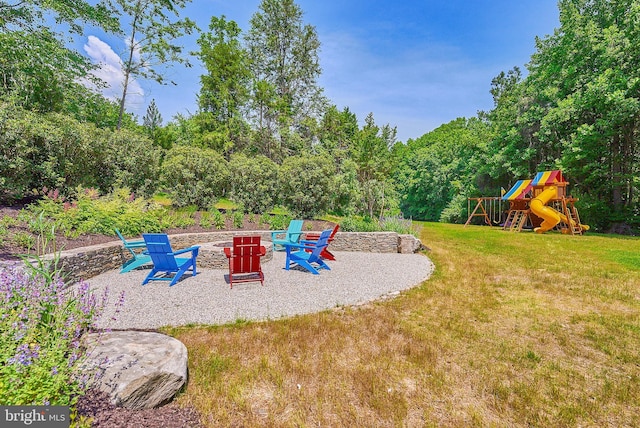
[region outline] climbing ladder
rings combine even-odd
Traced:
[[[528,218],[529,214],[529,210],[511,210],[508,214],[507,219],[504,224],[503,229],[507,230],[514,232],[520,232],[525,224]]]
[[[577,208],[572,204],[569,206],[563,197],[562,202],[564,213],[567,218],[571,220],[568,228],[572,235],[582,235],[583,231],[580,220]]]

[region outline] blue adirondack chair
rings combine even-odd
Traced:
[[[318,270],[323,269],[332,270],[324,261],[321,256],[322,251],[327,247],[329,238],[331,234],[332,230],[329,229],[322,232],[317,241],[308,241],[304,240],[299,243],[290,243],[284,244],[286,249],[286,261],[285,270],[289,270],[292,263],[302,267],[314,274],[319,274]],[[310,249],[310,252],[305,251]]]
[[[142,234],[147,247],[147,252],[151,258],[154,266],[142,283],[143,285],[153,280],[166,280],[171,281],[169,285],[172,286],[178,281],[187,270],[192,269],[192,276],[197,275],[196,266],[196,260],[200,246],[194,246],[176,251],[172,250],[167,234]],[[176,256],[182,254],[191,252],[191,257],[187,258],[177,258]],[[155,276],[161,272],[162,276]],[[166,276],[169,274],[175,274],[172,276]]]
[[[129,251],[132,257],[124,262],[122,267],[120,273],[125,273],[142,266],[151,263],[151,257],[140,250],[146,249],[146,243],[143,241],[127,241],[118,229],[115,229],[115,232],[122,241],[125,249]]]
[[[285,244],[294,243],[298,243],[303,233],[302,230],[303,220],[291,220],[288,226],[287,230],[279,230],[271,231],[272,242],[273,246],[273,250],[277,251],[285,249]]]

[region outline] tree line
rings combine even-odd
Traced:
[[[313,26],[304,22],[302,9],[292,0],[262,0],[245,33],[225,16],[211,17],[207,30],[198,29],[192,21],[178,16],[186,1],[146,0],[94,4],[56,0],[45,3],[31,0],[0,6],[0,181],[3,200],[19,199],[44,186],[71,193],[77,186],[94,187],[106,193],[120,186],[146,196],[160,190],[171,191],[175,205],[209,206],[219,197],[229,197],[251,212],[261,212],[281,204],[297,215],[359,214],[371,217],[400,213],[419,220],[465,222],[468,197],[500,195],[500,189],[542,170],[561,169],[571,183],[570,192],[579,199],[582,220],[598,230],[639,230],[637,121],[640,107],[639,45],[640,2],[628,0],[559,0],[560,26],[551,35],[538,39],[525,74],[517,67],[497,75],[488,86],[495,102],[492,109],[471,118],[458,118],[414,140],[397,142],[395,127],[376,124],[372,112],[362,122],[347,108],[340,110],[327,99],[317,82],[322,72],[318,56],[320,41]],[[129,47],[142,55],[128,51],[122,62],[126,79],[151,78],[164,84],[162,64],[186,64],[188,56],[178,44],[179,36],[198,31],[198,50],[190,53],[204,65],[195,114],[175,116],[165,125],[153,99],[140,123],[124,110],[127,80],[119,101],[108,101],[89,85],[92,66],[83,56],[65,46],[64,37],[80,33],[86,23],[129,36]],[[68,32],[60,35],[47,27],[45,16],[67,24]]]

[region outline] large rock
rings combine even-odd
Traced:
[[[87,370],[98,369],[98,375],[91,386],[109,394],[114,405],[130,409],[146,409],[161,406],[169,402],[182,389],[187,379],[187,350],[183,343],[173,338],[159,333],[132,331],[117,331],[113,332],[94,333],[87,336],[88,358],[85,364]]]
[[[398,253],[407,254],[415,253],[423,250],[427,249],[422,243],[419,239],[412,235],[408,234],[402,234],[398,236]]]

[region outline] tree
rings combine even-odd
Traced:
[[[243,116],[249,101],[251,72],[248,66],[248,55],[239,42],[240,29],[234,21],[228,21],[223,17],[212,17],[209,27],[210,33],[202,33],[198,41],[201,50],[197,53],[208,73],[201,76],[201,87],[198,99],[202,129],[210,135],[211,147],[222,149],[225,154],[240,150],[246,145],[247,128]]]
[[[200,51],[196,53],[202,61],[208,73],[201,76],[201,87],[198,99],[198,104],[201,111],[211,112],[216,121],[222,124],[229,124],[232,119],[241,117],[242,111],[248,103],[251,72],[248,66],[249,62],[247,53],[239,42],[240,29],[234,21],[227,21],[223,15],[220,19],[212,16],[209,27],[210,33],[203,33],[198,40]]]
[[[160,84],[166,84],[161,68],[176,63],[189,65],[188,60],[182,54],[182,46],[173,43],[174,40],[192,32],[196,27],[195,23],[188,18],[172,20],[170,15],[179,16],[178,9],[183,8],[189,0],[137,0],[133,2],[126,0],[113,0],[112,5],[117,14],[129,20],[126,27],[129,32],[126,42],[127,49],[123,63],[124,80],[122,94],[120,98],[120,117],[117,129],[120,129],[130,82],[137,77],[154,80]]]
[[[149,105],[143,118],[143,125],[152,141],[157,144],[158,135],[162,126],[162,117],[158,109],[154,99],[152,99]]]
[[[375,211],[384,207],[385,189],[385,181],[388,177],[393,167],[391,149],[395,142],[396,136],[396,129],[386,125],[381,128],[375,124],[373,114],[369,113],[365,120],[365,124],[356,136],[350,151],[351,159],[357,164],[358,178],[363,194],[368,216],[373,217]]]
[[[47,1],[37,0],[22,0],[11,3],[3,1],[0,5],[0,31],[23,31],[34,32],[43,29],[48,18],[52,18],[58,24],[66,24],[73,33],[82,33],[83,24],[94,24],[109,31],[119,28],[117,20],[111,14],[109,7],[103,2],[97,3],[78,0],[51,0]]]
[[[395,171],[395,179],[401,195],[401,207],[404,214],[420,220],[437,221],[465,221],[466,215],[467,197],[477,196],[479,172],[486,161],[487,143],[492,136],[489,125],[477,118],[468,119],[459,118],[451,122],[445,124],[409,143],[401,155],[398,167]],[[495,189],[483,189],[489,194],[497,194]]]
[[[89,61],[81,55],[67,47],[68,36],[81,33],[83,25],[90,24],[101,27],[108,31],[115,31],[118,27],[118,22],[109,13],[108,9],[101,3],[94,5],[84,1],[54,0],[45,2],[29,0],[10,3],[0,2],[0,95],[13,98],[14,102],[26,108],[44,112],[59,111],[65,106],[65,98],[79,90],[79,80],[87,78],[90,67]],[[63,29],[56,32],[49,28],[52,18]]]
[[[308,117],[319,116],[324,109],[325,100],[321,88],[316,85],[321,72],[318,55],[320,44],[315,28],[310,25],[302,25],[302,9],[291,0],[262,0],[258,11],[251,19],[251,28],[245,38],[251,60],[251,69],[255,80],[253,93],[256,110],[256,121],[260,135],[264,138],[264,142],[271,145],[274,137],[280,140],[273,150],[266,150],[272,159],[279,158],[295,153],[295,148],[286,137],[294,135],[303,125],[304,119]],[[305,141],[310,149],[311,141]]]
[[[498,135],[490,150],[497,155],[492,163],[507,166],[511,172],[530,175],[537,170],[561,168],[574,184],[572,190],[589,207],[583,219],[600,229],[612,222],[640,223],[637,217],[640,158],[638,139],[640,112],[640,30],[637,24],[640,19],[640,6],[634,0],[604,1],[580,0],[563,0],[559,2],[560,26],[552,35],[536,40],[536,50],[528,66],[529,74],[525,80],[500,91],[496,107],[489,115]],[[603,204],[611,209],[602,210]]]

